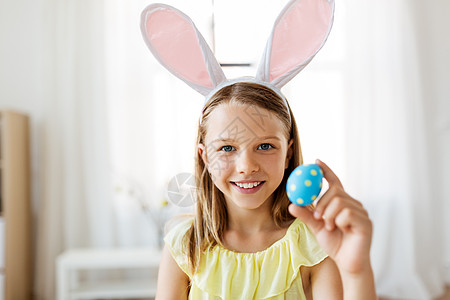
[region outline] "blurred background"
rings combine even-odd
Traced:
[[[177,174],[193,172],[196,127],[203,102],[202,96],[168,73],[152,56],[142,39],[139,26],[141,11],[152,2],[141,0],[0,0],[0,108],[22,112],[30,116],[34,275],[33,293],[36,299],[56,299],[56,258],[65,251],[78,248],[119,248],[160,247],[163,224],[171,216],[193,209],[176,205],[167,199],[167,185]],[[309,65],[283,89],[298,122],[305,163],[310,163],[319,158],[326,162],[340,177],[347,191],[367,207],[374,224],[372,257],[379,296],[401,299],[433,299],[441,295],[450,280],[450,136],[450,2],[445,0],[357,0],[339,0],[336,4],[335,22],[327,43]],[[249,65],[241,67],[225,67],[228,78],[254,75],[274,20],[288,0],[170,0],[164,2],[177,7],[191,17],[214,51],[220,63]]]

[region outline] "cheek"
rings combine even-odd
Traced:
[[[209,160],[208,169],[211,174],[213,181],[215,181],[224,176],[228,175],[229,171],[233,168],[234,164],[234,160],[233,156],[229,155],[217,155],[209,158]]]
[[[266,165],[273,171],[277,171],[280,170],[284,171],[285,161],[285,156],[284,156],[280,154],[272,157],[266,161]]]
[[[281,157],[279,157],[268,162],[266,172],[268,172],[274,176],[273,179],[279,180],[281,182],[285,174],[285,158],[280,156]]]

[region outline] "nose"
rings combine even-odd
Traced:
[[[239,154],[236,160],[236,167],[237,171],[241,174],[245,174],[245,175],[254,173],[258,171],[259,169],[259,164],[253,152],[249,147],[248,149],[242,150]]]

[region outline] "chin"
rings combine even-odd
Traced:
[[[267,197],[257,197],[257,199],[251,199],[244,197],[234,197],[233,200],[228,200],[230,201],[236,206],[242,209],[253,210],[259,209],[261,207],[270,199]],[[261,199],[265,199],[266,200],[261,200]]]

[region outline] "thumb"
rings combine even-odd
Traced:
[[[290,204],[288,208],[289,211],[291,215],[297,218],[298,218],[306,224],[312,231],[315,234],[323,228],[324,224],[323,220],[322,219],[316,220],[318,219],[314,218],[313,212],[310,208],[306,207],[302,207],[294,204]]]

